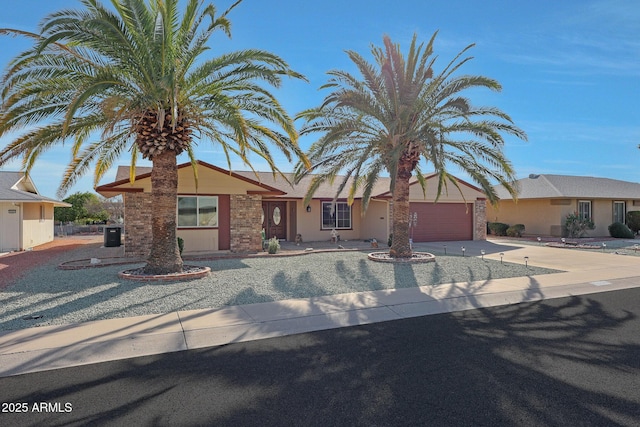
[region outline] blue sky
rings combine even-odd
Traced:
[[[266,49],[283,57],[294,69],[307,77],[310,83],[288,80],[276,93],[290,115],[319,104],[326,93],[317,89],[327,80],[326,72],[331,69],[354,70],[344,51],[354,50],[369,58],[370,44],[380,45],[384,33],[406,48],[414,32],[424,42],[439,29],[434,51],[439,57],[435,69],[442,67],[468,44],[475,43],[474,60],[464,66],[461,72],[484,75],[497,79],[504,88],[499,94],[482,91],[470,93],[473,103],[496,106],[507,112],[528,135],[529,143],[508,137],[505,151],[521,178],[533,173],[546,173],[597,176],[640,182],[640,107],[640,3],[636,0],[491,1],[463,0],[398,0],[394,1],[364,0],[336,1],[246,0],[230,13],[233,37],[228,41],[221,32],[212,38],[210,55],[247,48]],[[50,12],[80,5],[78,0],[21,0],[18,7],[14,0],[1,0],[0,26],[35,31],[40,20]],[[67,147],[59,147],[43,156],[32,174],[39,192],[54,197],[70,153]],[[0,63],[4,69],[10,59],[26,46],[20,39],[0,38]],[[227,168],[218,148],[205,141],[199,141],[197,151],[199,159]],[[93,177],[88,175],[68,192],[92,190]],[[225,10],[233,0],[213,1],[220,11]],[[12,162],[1,170],[19,170],[20,162]],[[285,172],[293,168],[280,156],[279,164]],[[305,150],[313,141],[312,137],[300,141]],[[111,171],[101,183],[112,181],[116,171]],[[247,170],[239,161],[231,168]],[[130,159],[122,157],[119,164],[127,165]],[[267,170],[257,160],[256,169]],[[7,143],[7,137],[0,139],[0,146]]]

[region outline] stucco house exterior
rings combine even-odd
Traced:
[[[52,199],[41,195],[31,179],[22,172],[0,171],[0,252],[6,252],[23,250],[52,241],[54,237],[54,207],[70,207],[70,204]]]
[[[560,237],[562,233],[562,225],[567,215],[575,212],[594,221],[595,229],[588,233],[589,237],[609,236],[608,227],[613,222],[626,222],[626,212],[640,210],[640,183],[586,176],[573,176],[546,174],[533,175],[518,181],[519,194],[517,203],[513,201],[505,189],[500,186],[496,187],[500,202],[496,208],[489,206],[487,210],[487,217],[489,222],[500,222],[512,225],[520,223],[525,225],[525,234]]]
[[[311,203],[304,205],[303,201],[311,176],[294,186],[278,175],[274,178],[271,172],[232,172],[198,160],[198,184],[197,189],[190,162],[178,165],[178,235],[185,240],[185,252],[214,251],[247,252],[261,250],[261,229],[265,230],[267,236],[294,242],[298,234],[306,242],[330,240],[333,229],[344,240],[362,240],[374,238],[386,244],[391,228],[391,198],[388,179],[379,179],[366,213],[362,215],[362,194],[357,194],[351,207],[347,202],[346,195],[334,204],[335,187],[324,185],[317,190]],[[484,192],[470,184],[458,179],[462,194],[451,184],[447,194],[442,194],[438,203],[434,203],[437,184],[432,176],[427,176],[427,194],[425,199],[417,180],[411,186],[411,210],[417,220],[412,233],[415,242],[442,240],[477,240],[486,238],[486,213]],[[135,181],[130,183],[128,167],[119,167],[115,181],[95,188],[97,192],[106,197],[122,194],[125,206],[125,255],[130,256],[148,256],[151,241],[150,218],[152,209],[150,167],[137,167]]]

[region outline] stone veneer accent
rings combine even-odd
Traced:
[[[487,236],[486,229],[487,229],[486,204],[486,199],[477,199],[474,204],[474,240],[486,240]]]
[[[261,233],[262,198],[258,195],[230,195],[230,238],[231,236],[230,247],[231,252],[253,252],[260,251],[262,246]],[[126,257],[145,258],[149,255],[152,242],[151,225],[151,215],[153,207],[151,193],[124,193],[125,211],[125,233],[124,240]]]
[[[231,213],[230,222],[230,248],[231,252],[253,252],[260,251],[262,246],[261,230],[262,230],[261,220],[262,212],[262,197],[257,195],[231,194],[230,197],[230,209]]]
[[[124,251],[126,257],[146,258],[149,256],[152,242],[151,225],[151,217],[153,207],[151,193],[124,193],[125,219],[125,232],[124,237],[125,251]]]

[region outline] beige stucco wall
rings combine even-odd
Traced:
[[[361,238],[366,239],[374,238],[380,242],[387,242],[390,233],[389,224],[388,202],[380,200],[370,200],[369,204],[366,211],[365,216],[362,221]]]
[[[205,251],[216,251],[219,249],[218,242],[218,229],[204,229],[200,230],[190,229],[177,229],[177,236],[183,238],[184,242],[184,253],[186,254]]]
[[[452,183],[448,183],[447,188],[443,188],[438,203],[451,202],[457,202],[457,203],[465,201],[472,204],[477,198],[483,198],[487,196],[483,193],[462,183],[459,184],[460,190]],[[434,177],[426,181],[426,199],[420,183],[415,183],[410,186],[410,201],[422,201],[426,200],[431,201],[435,200],[437,193],[437,182]]]
[[[22,224],[22,249],[30,248],[42,244],[50,242],[54,239],[54,211],[53,204],[47,203],[22,203],[22,210],[23,219]],[[44,206],[44,218],[41,220],[41,206]]]
[[[229,175],[203,166],[198,166],[198,184],[197,189],[192,167],[184,167],[178,170],[178,178],[179,194],[245,194],[249,191],[264,191],[264,189],[258,186]],[[136,180],[132,185],[127,183],[114,188],[114,191],[121,188],[141,188],[146,192],[151,192],[151,177]]]
[[[301,199],[289,203],[297,203],[297,215],[296,219],[297,225],[297,233],[301,234],[304,241],[308,242],[315,241],[329,241],[331,238],[331,230],[321,230],[321,200],[312,200],[310,204],[311,212],[306,212],[306,206],[303,206]],[[356,200],[352,206],[352,229],[348,230],[336,230],[342,240],[353,240],[365,238],[361,236],[361,227],[362,223],[361,210],[361,204],[360,200]]]
[[[498,207],[487,206],[487,221],[492,222],[501,222],[511,225],[518,223],[525,224],[525,234],[531,235],[552,236],[560,237],[561,233],[561,226],[566,216],[578,210],[578,199],[564,199],[566,204],[554,204],[548,199],[537,199],[535,200],[521,200],[516,203],[510,200],[500,201]],[[609,236],[608,227],[613,221],[613,199],[592,199],[592,218],[596,228],[588,233],[587,236],[594,237]],[[626,211],[640,210],[640,206],[633,206],[633,200],[626,200]],[[558,199],[555,203],[561,203]]]

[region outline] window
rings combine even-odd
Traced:
[[[212,196],[178,196],[178,227],[218,227],[217,214],[218,197]]]
[[[44,222],[46,218],[45,213],[45,207],[44,205],[40,205],[40,217],[39,221],[42,222]]]
[[[344,202],[322,202],[322,229],[351,229],[351,206]]]
[[[625,222],[626,204],[624,201],[614,201],[613,204],[613,222],[619,222],[624,224]]]
[[[579,202],[578,200],[578,212],[580,219],[592,219],[591,205],[591,201],[580,200]]]

